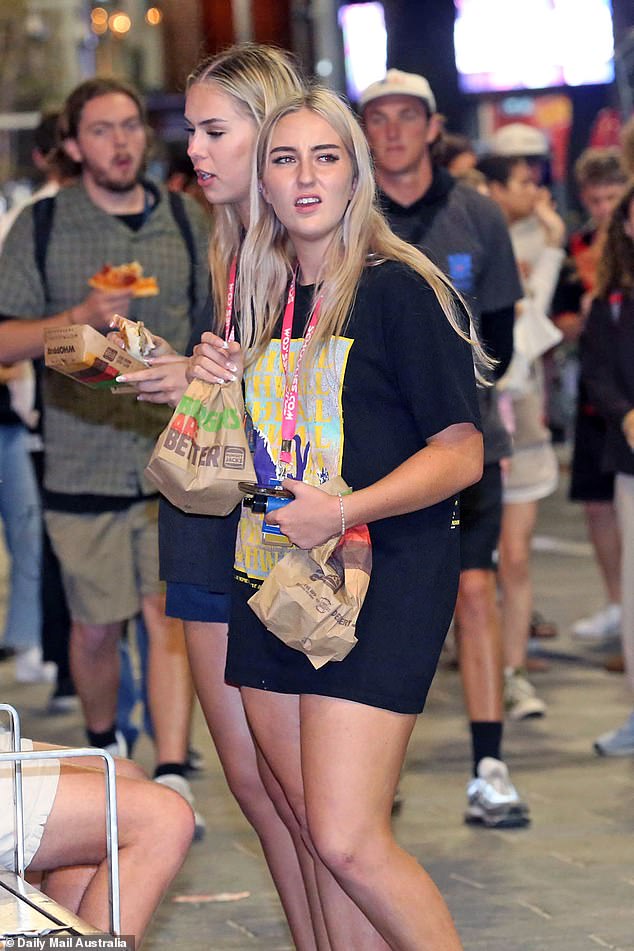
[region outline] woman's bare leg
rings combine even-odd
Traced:
[[[315,851],[308,829],[304,798],[299,732],[299,697],[248,688],[242,688],[246,712],[257,742],[270,768],[283,789],[289,804],[302,832],[302,838],[313,857],[321,909],[326,925],[330,948],[334,951],[389,951],[388,946],[369,921],[334,879]]]
[[[142,600],[142,611],[148,634],[149,655],[148,668],[148,697],[154,733],[157,764],[168,763],[182,763],[186,762],[193,698],[192,682],[185,644],[182,621],[166,616],[164,595],[145,595]]]
[[[194,829],[193,814],[183,798],[160,785],[121,776],[117,786],[122,933],[134,934],[139,943],[166,889],[180,867],[190,845]],[[62,764],[58,790],[39,848],[30,865],[35,871],[70,866],[94,866],[94,874],[90,875],[77,909],[79,916],[104,932],[109,929],[104,782],[100,771]]]
[[[393,797],[408,743],[416,718],[357,703],[319,696],[303,696],[300,703],[302,760],[308,824],[312,840],[322,860],[337,881],[382,936],[392,951],[459,951],[462,947],[447,907],[435,884],[414,858],[397,845],[392,834],[390,816]],[[338,951],[368,947],[362,942],[344,943],[340,940],[332,945]],[[330,928],[331,904],[322,891],[322,899]]]
[[[185,627],[187,648],[196,691],[230,789],[259,838],[298,951],[314,951],[315,945],[304,878],[307,870],[300,869],[292,836],[299,837],[299,831],[284,824],[267,790],[276,793],[275,779],[266,773],[266,787],[259,772],[254,742],[246,718],[239,689],[224,682],[227,642],[227,624],[187,621]],[[278,805],[283,809],[282,797],[278,792]]]

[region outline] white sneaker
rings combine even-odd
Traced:
[[[611,603],[589,617],[581,619],[572,625],[572,633],[575,638],[582,640],[607,640],[619,637],[621,621],[621,604]]]
[[[634,712],[632,712],[629,717],[622,726],[612,731],[606,733],[597,738],[594,744],[595,752],[600,755],[617,757],[618,756],[634,756]]]
[[[545,702],[536,695],[535,689],[526,677],[521,669],[507,668],[504,673],[504,701],[507,718],[518,721],[530,718],[542,717],[547,710]]]
[[[191,807],[194,814],[195,824],[194,840],[199,841],[204,837],[206,829],[206,823],[202,815],[195,810],[194,799],[189,781],[185,777],[178,774],[167,773],[155,778],[154,781],[171,789],[183,797]]]
[[[510,779],[507,766],[500,760],[490,757],[484,757],[478,765],[477,774],[467,785],[467,793],[468,805],[464,820],[470,824],[481,824],[488,828],[519,828],[527,826],[530,822],[528,806],[520,798]]]
[[[17,649],[15,657],[15,679],[17,683],[53,683],[56,678],[57,668],[54,662],[44,662],[42,658],[42,651],[40,647],[32,647],[27,649]]]

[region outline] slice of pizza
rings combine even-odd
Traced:
[[[144,362],[156,347],[152,334],[147,330],[142,321],[136,322],[115,314],[110,325],[116,327],[126,352],[134,358]]]
[[[129,263],[116,266],[107,264],[99,271],[90,278],[88,282],[91,287],[104,291],[132,290],[132,297],[141,297],[154,296],[160,293],[156,277],[144,277],[143,269],[139,262],[134,261]]]

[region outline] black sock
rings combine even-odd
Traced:
[[[481,760],[485,757],[492,757],[496,759],[501,759],[501,746],[503,726],[502,721],[471,721],[470,725],[471,731],[474,768],[474,775],[477,775],[477,768]]]
[[[154,773],[154,777],[155,779],[163,775],[170,774],[176,774],[185,777],[187,772],[187,764],[183,762],[184,763],[163,763],[157,766]]]
[[[98,732],[87,729],[86,733],[90,746],[101,748],[108,746],[117,742],[116,731],[116,726],[114,723],[111,728],[102,732]]]

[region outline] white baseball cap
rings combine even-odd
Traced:
[[[516,122],[504,126],[497,130],[492,136],[489,144],[491,152],[496,155],[512,157],[532,157],[547,156],[549,152],[549,145],[545,134],[535,127],[526,123]]]
[[[431,114],[436,112],[436,101],[428,81],[423,76],[394,69],[388,70],[384,79],[374,82],[361,93],[358,104],[361,111],[373,100],[390,95],[407,95],[420,99],[425,102]]]

